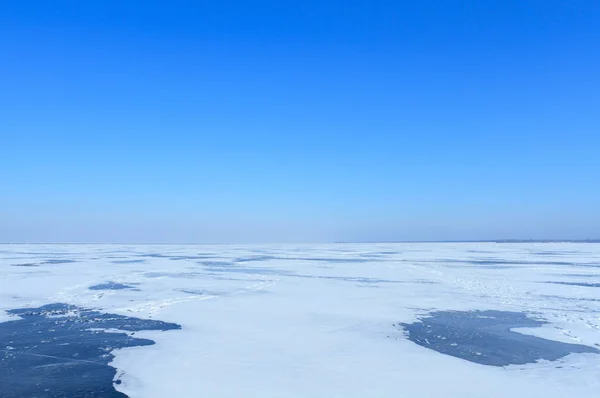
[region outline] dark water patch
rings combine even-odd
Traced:
[[[596,268],[600,268],[600,264],[596,263],[574,263],[573,266],[579,267]]]
[[[215,267],[210,269],[213,272],[238,273],[253,275],[264,275],[268,276],[291,277],[313,279],[321,279],[363,283],[403,283],[398,281],[383,279],[360,277],[329,276],[325,276],[294,273],[286,270],[265,268],[235,267]]]
[[[254,275],[274,276],[283,277],[290,277],[316,279],[334,280],[367,284],[390,283],[408,283],[405,281],[400,281],[384,279],[364,277],[330,276],[303,274],[295,273],[288,270],[269,268],[245,267],[240,266],[239,263],[227,263],[223,264],[214,262],[210,265],[209,269],[212,274],[219,273],[228,273]],[[159,276],[168,276],[163,273]],[[170,276],[179,277],[175,275],[167,275]],[[153,275],[153,273],[147,273],[146,275],[150,274]],[[207,273],[206,275],[211,275]]]
[[[119,260],[111,261],[111,263],[118,264],[127,264],[138,263],[142,263],[146,261],[142,259],[131,259],[129,260]]]
[[[312,257],[278,257],[277,260],[303,261],[321,262],[342,264],[345,263],[366,263],[372,261],[364,258],[334,258]]]
[[[375,259],[388,258],[388,256],[384,254],[374,253],[362,253],[357,255],[362,258],[367,258],[367,259],[371,258]]]
[[[384,279],[373,278],[363,277],[355,277],[333,276],[304,275],[300,274],[286,275],[291,276],[304,278],[317,279],[332,280],[349,282],[367,284],[393,283],[405,283],[404,281],[400,281]]]
[[[191,289],[179,289],[178,291],[189,294],[193,295],[204,296],[219,296],[220,294],[208,291],[203,290]]]
[[[248,252],[253,253],[257,253],[262,255],[269,254],[271,254],[270,255],[274,253],[272,250],[258,249],[250,249],[252,250],[248,250]],[[246,251],[246,249],[241,249],[244,251]],[[294,251],[298,251],[297,248],[296,250],[292,250]]]
[[[72,252],[59,251],[45,252],[41,251],[37,252],[33,252],[13,251],[8,251],[8,253],[20,255],[25,255],[38,257],[57,256],[69,256],[73,254]]]
[[[29,277],[35,275],[35,276],[48,275],[55,275],[55,273],[47,270],[39,270],[35,269],[37,270],[19,271],[21,272],[16,271],[10,274],[15,275],[21,275],[24,277]]]
[[[485,267],[481,267],[480,269],[491,270],[495,269],[499,270],[506,269],[521,269],[526,268],[526,266],[520,265],[486,265]],[[462,263],[464,264],[455,264],[447,265],[448,268],[461,269],[471,269],[475,266],[473,264],[469,265]]]
[[[139,254],[136,256],[140,257],[159,258],[167,258],[172,257],[172,255],[168,255],[156,253],[142,253],[144,254]]]
[[[541,298],[556,299],[564,300],[568,301],[589,302],[600,302],[600,299],[589,298],[573,297],[568,297],[553,295],[540,295]],[[560,309],[563,310],[565,309]]]
[[[234,263],[227,261],[203,261],[198,263],[200,264],[207,267],[223,267],[232,266]]]
[[[249,257],[244,257],[238,258],[234,260],[235,263],[254,262],[258,262],[275,260],[282,261],[310,261],[317,262],[340,263],[365,263],[371,261],[363,258],[333,258],[311,257],[288,257],[266,256],[251,256]]]
[[[294,276],[311,278],[316,279],[322,279],[333,280],[366,284],[438,284],[438,282],[431,281],[425,280],[414,280],[408,281],[385,279],[374,278],[364,277],[353,277],[331,276],[321,276],[299,275],[292,275]]]
[[[38,267],[41,265],[38,263],[22,263],[20,264],[11,264],[11,266],[24,267]]]
[[[67,259],[49,259],[47,260],[42,262],[41,264],[64,264],[77,262],[75,260]]]
[[[573,277],[580,277],[585,278],[592,277],[596,277],[600,278],[600,274],[586,274],[568,273],[566,274],[561,274],[562,276]]]
[[[275,270],[271,270],[265,269],[265,270],[250,268],[235,268],[229,269],[211,268],[209,272],[160,272],[156,271],[144,273],[144,277],[151,278],[161,278],[165,277],[170,278],[193,279],[200,279],[209,277],[212,279],[216,279],[212,276],[218,275],[221,273],[248,274],[246,275],[280,275],[280,273]],[[234,280],[230,278],[224,278],[222,279]],[[247,279],[239,279],[242,280],[249,280]]]
[[[277,258],[273,256],[259,255],[257,256],[240,257],[233,260],[234,263],[255,262],[267,261],[272,260]]]
[[[119,290],[128,289],[132,289],[135,287],[128,285],[109,281],[101,284],[95,285],[89,287],[90,290]]]
[[[505,261],[507,260],[489,259],[480,259],[478,260],[467,260],[466,262],[470,264],[479,265],[512,265],[516,264],[515,262]]]
[[[98,252],[108,254],[123,254],[128,253],[126,254],[131,254],[140,253],[134,249],[136,248],[132,248],[130,249],[122,249],[118,250],[114,249],[102,249],[98,250]]]
[[[326,269],[330,270],[331,269],[335,269],[335,267],[331,265],[316,265],[313,267],[320,269]]]
[[[256,275],[283,275],[289,273],[289,271],[279,269],[271,268],[245,266],[239,265],[244,263],[220,262],[201,262],[202,265],[206,266],[207,270],[214,273],[238,273]]]
[[[126,395],[115,390],[113,384],[116,370],[108,365],[113,359],[112,350],[127,347],[154,345],[152,340],[136,338],[125,332],[106,332],[107,329],[132,332],[144,330],[173,330],[182,328],[176,324],[103,313],[65,304],[50,304],[38,308],[26,309],[18,309],[7,311],[10,315],[19,315],[20,319],[0,323],[0,371],[0,396],[4,398],[38,397],[51,398],[75,397],[98,398],[126,397]]]
[[[538,251],[534,252],[530,252],[530,254],[545,256],[553,256],[572,255],[578,255],[587,254],[587,253],[575,251]]]
[[[500,267],[509,267],[514,268],[521,267],[529,265],[567,265],[570,263],[558,262],[546,262],[524,261],[513,260],[493,259],[470,259],[463,262],[473,265],[482,265],[487,267],[485,268],[489,268],[493,266]]]
[[[434,281],[430,280],[421,279],[417,280],[407,281],[405,283],[423,284],[439,284],[439,282]]]
[[[335,276],[323,275],[317,275],[301,274],[286,272],[276,273],[277,276],[286,277],[290,277],[310,279],[315,279],[330,280],[348,282],[366,284],[375,284],[388,283],[392,284],[415,283],[426,283],[428,282],[403,281],[384,279],[364,277]]]
[[[212,255],[178,255],[170,254],[150,253],[146,253],[144,254],[139,254],[138,257],[162,258],[164,259],[175,260],[175,261],[180,260],[198,260],[210,258],[218,258]]]
[[[600,267],[600,264],[590,263],[592,264],[561,261],[540,261],[518,260],[492,260],[488,259],[476,260],[478,259],[473,260],[441,259],[436,260],[428,260],[412,261],[415,262],[450,263],[457,263],[477,265],[500,265],[523,266],[531,265],[534,266],[542,265],[557,266],[581,266]]]
[[[49,265],[64,264],[77,262],[75,260],[67,259],[49,259],[40,262],[32,263],[11,264],[12,266],[29,267],[37,267],[45,265]]]
[[[390,257],[391,256],[400,254],[403,252],[397,251],[380,251],[382,252],[361,253],[357,254],[358,257],[361,257],[357,260],[363,259],[367,259],[371,258],[376,259],[389,259]]]
[[[202,256],[195,255],[197,256],[175,256],[167,257],[171,260],[197,260],[209,258],[216,258],[213,256],[208,256],[200,255]]]
[[[323,275],[315,275],[294,273],[287,270],[266,268],[257,268],[233,266],[228,266],[224,267],[212,267],[211,272],[234,273],[239,273],[251,275],[259,275],[285,277],[290,277],[312,279],[317,279],[332,280],[368,284],[391,283],[406,283],[408,282],[402,281],[374,278],[364,277],[331,276]]]
[[[549,282],[544,282],[547,283],[553,284],[568,285],[572,286],[589,287],[600,287],[600,283],[593,283],[577,282],[573,282],[555,281],[551,281]]]
[[[510,331],[514,328],[533,327],[540,327],[548,322],[529,318],[525,313],[490,310],[486,311],[436,311],[414,323],[401,325],[407,333],[408,339],[419,345],[441,353],[484,365],[497,366],[519,365],[533,363],[542,360],[554,361],[572,353],[600,353],[597,349],[588,346],[558,342]]]

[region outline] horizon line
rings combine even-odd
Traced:
[[[474,240],[399,240],[377,241],[360,241],[306,242],[236,242],[238,243],[230,242],[155,242],[0,242],[0,245],[257,245],[280,244],[382,244],[405,243],[600,243],[600,238],[589,238],[587,239],[496,239]]]

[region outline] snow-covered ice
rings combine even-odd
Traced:
[[[50,304],[67,304],[65,312],[48,314],[57,322],[74,319],[82,313],[118,314],[136,325],[144,319],[180,325],[181,329],[135,328],[135,339],[155,341],[155,345],[116,344],[110,365],[116,369],[114,389],[131,397],[350,397],[598,397],[600,385],[600,307],[600,244],[554,243],[525,244],[463,243],[416,244],[245,245],[0,245],[0,328],[20,324],[14,309],[35,309]],[[485,322],[493,338],[469,338],[460,318],[510,316],[510,330],[498,331],[494,323]],[[15,363],[23,353],[0,332],[0,361]],[[60,342],[39,334],[39,344],[50,344],[54,359],[61,360]],[[428,318],[437,321],[431,341],[426,335],[414,339],[408,331],[430,330]],[[0,396],[13,396],[5,375],[0,372]],[[502,362],[476,358],[500,351]],[[514,346],[528,352],[512,363]],[[121,337],[125,326],[112,324],[110,332]],[[516,336],[520,344],[504,344],[505,335]],[[436,317],[440,315],[457,317],[452,322]],[[91,321],[90,331],[103,327]],[[480,333],[471,325],[468,333]]]

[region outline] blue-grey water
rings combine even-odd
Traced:
[[[418,322],[400,324],[408,333],[409,339],[419,345],[438,352],[480,364],[496,366],[518,365],[532,363],[543,359],[553,361],[561,358],[571,353],[600,353],[597,349],[584,345],[570,344],[549,340],[512,331],[511,328],[534,327],[542,326],[546,322],[530,318],[525,313],[488,310],[486,311],[438,311],[432,312],[426,317],[421,318]]]
[[[146,330],[172,330],[181,328],[176,324],[103,313],[70,305],[55,303],[36,308],[15,309],[7,312],[21,318],[11,321],[0,323],[0,385],[0,398],[31,398],[35,397],[52,398],[114,398],[127,396],[114,389],[113,381],[117,370],[108,365],[113,358],[111,351],[118,348],[151,345],[155,343],[151,340],[133,337],[133,333],[107,333],[104,329],[116,329],[131,332]]]
[[[135,287],[128,285],[109,281],[101,284],[95,285],[89,287],[90,290],[116,290],[131,289]]]

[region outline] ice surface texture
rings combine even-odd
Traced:
[[[600,244],[554,243],[526,243],[222,245],[0,245],[0,397],[66,397],[128,396],[132,398],[197,397],[487,397],[597,398],[600,386],[600,304]],[[162,331],[182,325],[180,330]]]

